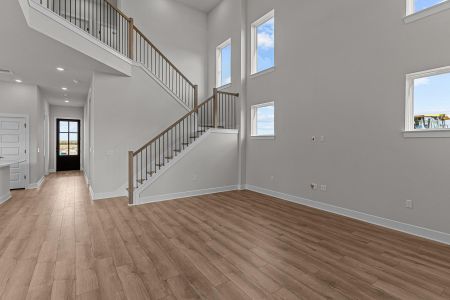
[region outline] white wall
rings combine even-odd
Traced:
[[[37,86],[21,84],[15,84],[3,82],[0,82],[0,114],[12,114],[29,115],[29,148],[30,158],[29,162],[30,168],[30,184],[36,183],[45,175],[44,160],[44,126],[45,104],[45,100],[43,99]]]
[[[183,106],[164,90],[161,86],[139,67],[133,67],[133,77],[122,77],[99,73],[94,74],[92,87],[91,110],[91,137],[93,149],[91,153],[91,185],[94,193],[102,196],[98,197],[112,197],[117,190],[122,190],[122,186],[127,182],[127,159],[129,150],[136,150],[172,124],[187,112]]]
[[[450,19],[450,10],[411,24],[404,24],[405,1],[344,0],[340,1],[248,0],[248,25],[274,8],[276,21],[276,68],[275,72],[248,80],[247,115],[250,115],[250,105],[273,100],[276,104],[276,140],[247,139],[247,183],[253,185],[342,207],[422,227],[450,233],[449,213],[450,209],[450,162],[448,155],[450,138],[407,139],[402,136],[404,122],[405,74],[412,72],[450,65]],[[328,192],[313,191],[308,187],[311,182],[328,185]],[[311,143],[312,135],[325,136],[325,143]],[[414,209],[405,209],[406,199],[414,200]]]
[[[51,171],[56,171],[56,165],[55,161],[56,155],[56,119],[60,118],[65,119],[73,119],[80,120],[80,149],[82,150],[84,146],[84,108],[82,107],[58,106],[54,105],[50,105],[50,136],[49,140],[50,142],[49,163],[49,167]],[[81,151],[80,162],[80,166],[83,166],[83,151]]]
[[[199,85],[199,95],[200,99],[204,99],[207,95],[211,95],[213,91],[206,91],[207,83],[207,51],[206,47],[207,31],[207,18],[206,14],[188,7],[173,0],[150,0],[144,1],[126,0],[122,0],[119,7],[129,16],[133,18],[136,26],[176,65],[187,77],[192,82]]]
[[[165,172],[160,174],[151,185],[141,191],[139,203],[151,202],[153,200],[161,200],[167,195],[173,195],[179,193],[195,192],[199,192],[215,188],[224,188],[232,186],[236,187],[238,183],[238,133],[227,133],[219,131],[208,133],[203,136],[191,146],[192,148],[186,153],[182,153],[182,158],[173,160]]]

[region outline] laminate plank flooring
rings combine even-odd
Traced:
[[[13,191],[13,199],[0,206],[0,299],[28,299],[247,299],[450,299],[450,247],[412,236],[248,191],[237,191],[183,199],[133,207],[128,207],[125,197],[101,201],[91,201],[82,174],[78,172],[64,172],[49,175],[39,190]]]

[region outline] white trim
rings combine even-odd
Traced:
[[[276,134],[275,117],[275,101],[270,101],[268,102],[261,103],[259,104],[251,105],[250,110],[251,131],[250,138],[270,139],[274,139]],[[270,107],[271,105],[274,109],[274,134],[272,135],[257,135],[256,133],[257,121],[256,117],[257,113],[256,113],[259,108],[268,107]]]
[[[218,46],[216,48],[216,87],[219,89],[224,89],[227,85],[231,85],[232,71],[232,57],[233,53],[232,48],[232,42],[231,38],[229,38]],[[224,84],[222,84],[222,50],[230,45],[230,54],[231,58],[230,63],[230,71],[231,69],[230,76],[230,83]]]
[[[30,130],[30,125],[31,127],[29,115],[25,114],[16,114],[0,113],[0,117],[11,118],[23,118],[25,119],[26,127],[26,131],[25,129],[26,135],[25,140],[26,144],[25,147],[26,151],[26,155],[25,156],[27,161],[26,174],[25,188],[29,187],[30,181]]]
[[[256,32],[258,27],[273,18],[274,18],[275,21],[275,11],[273,8],[272,10],[251,24],[250,45],[251,43],[250,51],[251,49],[250,56],[250,61],[251,65],[250,70],[250,75],[253,75],[264,72],[264,71],[269,70],[268,69],[257,72],[257,36]],[[274,45],[274,67],[275,65],[275,54],[276,48]],[[276,40],[275,34],[275,30],[274,32],[274,44]],[[275,29],[275,24],[274,26],[274,31]]]
[[[173,159],[160,170],[156,174],[156,175],[134,190],[134,199],[138,202],[141,198],[140,194],[155,182],[172,167],[182,160],[184,157],[192,151],[210,135],[213,134],[238,134],[240,131],[233,129],[218,129],[212,128],[214,129],[210,129],[206,132],[200,137],[192,143]]]
[[[230,185],[232,186],[219,187],[213,188],[203,189],[192,191],[168,194],[144,197],[137,200],[138,203],[133,204],[133,206],[141,205],[146,204],[158,202],[174,200],[182,198],[186,198],[191,197],[212,194],[226,192],[237,190],[239,189],[239,185]]]
[[[85,170],[83,170],[83,174],[85,181],[86,185],[89,185],[89,179],[88,178]]]
[[[49,173],[56,173],[56,169],[49,169]]]
[[[231,88],[232,87],[232,83],[228,83],[230,84],[227,84],[217,88],[218,91],[223,91]]]
[[[433,130],[420,130],[404,131],[403,133],[403,137],[406,138],[450,138],[450,129],[437,129]]]
[[[407,137],[413,137],[410,133],[417,133],[414,137],[425,137],[428,133],[432,137],[439,137],[437,133],[433,132],[440,132],[441,134],[449,130],[444,129],[427,129],[429,130],[417,129],[419,130],[414,129],[414,81],[417,79],[450,73],[450,66],[448,66],[412,73],[406,75],[405,94],[405,113],[404,136]]]
[[[42,176],[37,182],[29,184],[26,188],[27,189],[37,189],[41,187],[45,179],[45,176]]]
[[[113,192],[97,193],[94,192],[91,185],[89,185],[89,189],[90,195],[92,200],[99,200],[115,198],[122,197],[127,197],[128,195],[127,191],[126,191],[125,187],[119,189]]]
[[[187,110],[188,112],[192,110],[172,91],[159,79],[147,68],[141,63],[137,62],[134,62],[133,65],[140,68],[146,73],[170,95],[175,100],[186,110]]]
[[[368,223],[399,231],[405,233],[450,245],[450,234],[448,233],[438,231],[400,222],[372,215],[365,213],[343,208],[329,204],[308,199],[279,192],[251,185],[245,185],[245,189],[274,197],[291,202],[299,204],[351,218],[359,220]]]
[[[255,73],[249,75],[249,78],[252,79],[265,75],[270,73],[275,72],[276,68],[275,66],[272,67],[259,72]]]
[[[12,197],[11,193],[8,193],[8,194],[1,196],[0,197],[0,205],[3,204],[12,198]]]
[[[426,9],[416,12],[415,13],[414,4],[414,0],[407,0],[407,8],[406,15],[403,20],[406,24],[414,22],[433,15],[437,14],[446,10],[450,9],[450,1],[445,1],[441,3],[434,5]]]

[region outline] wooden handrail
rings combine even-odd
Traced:
[[[146,148],[161,137],[168,132],[185,119],[191,115],[199,110],[202,106],[206,105],[209,101],[213,100],[213,96],[203,102],[188,113],[179,119],[164,131],[133,153],[133,157],[137,155]]]
[[[134,29],[144,40],[145,41],[150,44],[151,47],[155,49],[155,50],[162,58],[166,60],[171,67],[181,75],[183,79],[185,79],[187,83],[188,83],[193,87],[195,86],[176,66],[154,45],[136,26],[135,26],[134,25]]]
[[[236,93],[226,92],[219,91],[216,93],[228,95],[236,97],[239,97],[239,93]]]

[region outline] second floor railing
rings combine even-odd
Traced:
[[[169,90],[182,102],[190,109],[194,108],[198,103],[198,86],[193,84],[138,28],[134,24],[134,20],[126,15],[120,10],[106,0],[31,0],[52,11],[121,54],[139,63],[143,66],[152,74]]]
[[[211,128],[232,129],[237,129],[237,119],[236,114],[238,94],[232,93],[219,92],[215,88],[213,96],[208,99],[196,107],[146,144],[136,151],[130,151],[128,157],[128,183],[129,203],[133,205],[133,198],[134,190],[142,185],[156,174],[168,163]]]

